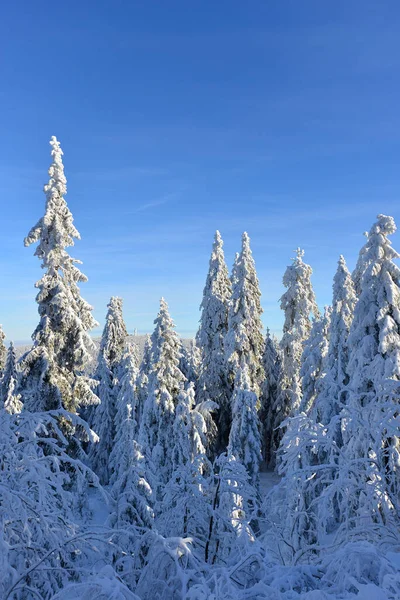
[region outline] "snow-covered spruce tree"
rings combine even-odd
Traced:
[[[281,307],[285,315],[282,338],[280,344],[282,360],[282,365],[276,404],[273,408],[274,416],[274,423],[273,456],[278,448],[283,432],[280,425],[290,414],[294,414],[299,408],[301,400],[301,384],[300,375],[301,359],[304,341],[308,338],[311,328],[311,317],[318,318],[319,314],[311,282],[312,268],[303,261],[304,250],[297,249],[293,264],[287,267],[283,280],[283,284],[287,289],[281,298]]]
[[[398,421],[400,384],[399,355],[400,349],[400,310],[400,270],[392,261],[400,256],[391,246],[388,236],[395,232],[396,226],[392,217],[379,215],[369,234],[364,260],[366,267],[361,279],[361,293],[355,308],[343,361],[347,363],[348,384],[346,374],[339,370],[338,381],[343,383],[332,388],[333,400],[338,392],[341,396],[326,427],[326,431],[316,447],[320,460],[311,485],[311,477],[304,474],[308,487],[319,485],[315,503],[318,508],[318,523],[323,533],[335,531],[337,541],[364,540],[375,542],[385,540],[397,530],[399,507],[399,475],[400,453]],[[338,329],[346,339],[354,298],[350,286],[346,286],[351,290],[344,295],[349,305],[345,311],[347,318]],[[321,461],[321,448],[325,445],[325,456]]]
[[[147,480],[147,469],[142,451],[136,439],[138,430],[135,414],[136,397],[132,397],[130,385],[126,390],[126,394],[122,398],[122,390],[125,386],[123,379],[118,411],[116,417],[116,441],[110,457],[111,477],[111,494],[115,501],[115,508],[109,519],[110,525],[117,529],[115,538],[121,550],[114,554],[114,564],[118,572],[131,587],[135,587],[136,569],[142,567],[142,560],[138,553],[138,549],[141,544],[140,540],[147,531],[152,528],[154,518],[153,505],[154,499],[152,489]],[[135,568],[135,558],[140,565]]]
[[[231,285],[224,256],[222,239],[220,233],[216,231],[211,255],[209,263],[209,269],[204,289],[202,302],[200,307],[201,313],[200,326],[196,338],[197,345],[201,352],[201,356],[198,385],[196,389],[198,402],[210,400],[216,403],[219,407],[216,418],[218,430],[215,446],[218,451],[225,448],[227,444],[231,419],[230,397],[231,391],[227,378],[227,366],[224,346],[224,342],[228,329],[228,305],[231,294]]]
[[[14,413],[22,411],[22,404],[16,389],[18,378],[15,349],[12,341],[10,342],[8,350],[2,379],[0,384],[1,394],[1,398],[0,405],[4,405],[9,413]]]
[[[146,337],[142,359],[140,365],[136,383],[138,399],[137,413],[136,413],[139,426],[140,426],[144,405],[147,397],[148,387],[148,378],[151,368],[151,336],[146,334]]]
[[[20,399],[20,395],[16,392],[16,388],[17,380],[11,377],[9,384],[6,394],[4,398],[4,409],[10,414],[14,414],[19,413],[23,410],[23,405]]]
[[[102,484],[108,484],[110,476],[110,470],[109,457],[114,444],[115,436],[114,422],[116,413],[116,399],[119,391],[120,365],[127,335],[127,331],[122,314],[122,300],[116,297],[112,297],[108,306],[106,321],[101,340],[98,362],[95,377],[98,382],[97,393],[101,403],[93,411],[93,417],[91,425],[100,438],[99,442],[91,447],[90,454],[90,462],[93,469],[98,475]]]
[[[145,468],[144,459],[139,445],[135,439],[137,425],[132,416],[132,406],[128,403],[125,408],[126,412],[126,419],[121,425],[119,445],[120,449],[120,462],[117,476],[112,487],[112,494],[116,501],[116,509],[111,518],[111,525],[119,529],[132,527],[151,528],[154,516],[151,506],[152,500],[152,490],[145,477]]]
[[[116,401],[116,412],[114,420],[114,427],[115,435],[113,447],[109,457],[110,483],[112,484],[127,470],[129,463],[129,455],[131,451],[131,440],[138,438],[138,430],[137,411],[138,401],[136,385],[136,381],[138,370],[138,347],[134,344],[128,344],[121,362],[120,371],[120,381],[119,392]],[[128,417],[128,410],[130,410],[129,422]],[[126,437],[128,434],[128,442]]]
[[[184,375],[186,379],[194,384],[196,389],[198,380],[200,363],[200,351],[196,344],[194,340],[191,340],[188,346],[187,346],[181,342],[181,357],[179,367],[181,371]]]
[[[324,315],[314,320],[308,339],[304,342],[302,355],[300,372],[302,391],[302,398],[300,410],[307,414],[313,409],[315,400],[319,391],[322,379],[324,378],[324,370],[325,362],[328,350],[331,312],[331,307],[325,307]]]
[[[218,564],[226,565],[248,554],[255,539],[250,524],[254,515],[254,510],[257,505],[257,495],[256,491],[249,481],[249,477],[243,464],[232,455],[227,453],[219,455],[214,464],[214,480],[211,486],[212,491],[211,508],[207,537],[204,549],[205,562],[213,565]]]
[[[96,373],[100,380],[97,389],[97,393],[102,400],[93,416],[91,426],[96,432],[99,437],[99,442],[91,446],[89,452],[89,461],[91,468],[95,471],[103,485],[108,484],[110,475],[109,460],[109,454],[113,446],[114,438],[114,419],[115,413],[112,374],[103,357],[100,356],[98,368]]]
[[[257,412],[257,395],[251,390],[247,364],[237,372],[234,390],[232,398],[232,412],[233,416],[232,425],[229,438],[228,454],[232,455],[244,465],[247,471],[251,483],[257,490],[259,486],[259,473],[260,463],[262,459],[260,429],[260,424]]]
[[[326,359],[324,379],[322,379],[316,403],[315,415],[317,420],[325,425],[329,424],[333,416],[339,414],[342,405],[345,401],[344,390],[348,383],[347,367],[349,358],[348,336],[353,317],[356,300],[352,279],[343,256],[340,256],[337,271],[334,278],[333,289],[333,296],[328,353]]]
[[[239,369],[247,365],[250,388],[259,397],[261,383],[264,377],[262,362],[262,355],[264,347],[261,318],[262,311],[260,299],[261,295],[253,257],[250,247],[249,235],[245,232],[242,237],[242,248],[235,261],[232,277],[232,296],[229,304],[228,319],[228,330],[225,340],[225,349],[228,365],[230,384],[234,386],[236,375]]]
[[[366,268],[362,277],[360,297],[356,305],[349,336],[350,359],[348,364],[349,384],[349,393],[343,416],[345,430],[343,434],[345,445],[343,454],[347,462],[353,465],[354,488],[352,496],[353,520],[364,524],[366,513],[372,522],[389,525],[391,516],[399,512],[400,474],[400,450],[398,424],[400,385],[400,268],[392,262],[400,256],[392,247],[389,238],[396,230],[394,218],[378,214],[377,221],[371,228],[368,238],[368,249],[365,254]]]
[[[269,465],[273,462],[273,456],[270,454],[274,451],[273,444],[273,439],[274,415],[273,410],[276,405],[281,366],[281,354],[278,340],[275,336],[271,335],[269,329],[267,329],[263,357],[263,365],[265,378],[261,386],[261,396],[260,401],[261,405],[259,413],[261,426],[262,440],[262,449],[265,462]]]
[[[0,325],[0,376],[2,376],[6,364],[7,350],[4,341],[6,336],[2,328],[2,325]]]
[[[50,140],[52,163],[49,169],[50,180],[44,188],[46,198],[45,214],[31,230],[25,240],[26,247],[39,241],[35,254],[42,262],[42,267],[45,272],[43,277],[35,284],[39,291],[36,298],[40,317],[39,324],[33,334],[33,347],[22,357],[21,364],[22,375],[19,388],[24,406],[27,410],[34,411],[57,409],[61,407],[74,414],[80,407],[98,403],[98,399],[92,390],[92,381],[83,373],[94,347],[89,331],[97,324],[92,315],[92,308],[80,295],[78,284],[88,280],[76,266],[80,261],[70,257],[66,248],[74,245],[74,240],[79,239],[80,235],[73,224],[73,218],[64,198],[67,190],[60,144],[54,136]]]
[[[277,552],[285,564],[296,564],[302,556],[304,561],[308,561],[310,556],[315,552],[318,539],[319,521],[327,517],[318,513],[318,501],[322,489],[330,479],[326,480],[326,475],[330,476],[330,471],[325,468],[327,453],[330,443],[325,428],[304,413],[299,413],[285,421],[285,431],[279,448],[278,471],[282,476],[282,480],[265,499],[263,510],[267,520],[267,542],[271,537],[273,552]]]
[[[174,424],[173,470],[171,478],[165,487],[156,522],[156,529],[165,536],[171,536],[192,537],[196,546],[204,547],[205,539],[208,528],[210,509],[207,474],[211,471],[211,466],[205,455],[206,429],[206,423],[204,417],[194,407],[195,395],[193,383],[190,383],[187,389],[181,391],[179,395]]]
[[[366,239],[365,243],[360,250],[358,258],[356,265],[352,274],[352,278],[354,290],[357,299],[361,292],[361,284],[363,275],[368,265],[368,260],[367,256],[369,245],[368,236],[369,236],[368,232],[363,232]]]
[[[167,304],[162,297],[160,304],[160,310],[155,321],[155,329],[152,335],[152,369],[149,375],[148,392],[143,411],[140,428],[139,438],[147,463],[152,463],[158,478],[158,482],[149,481],[152,487],[161,486],[169,480],[172,472],[173,428],[176,407],[180,390],[185,378],[179,368],[180,354],[180,340],[174,329],[174,324],[169,314]]]
[[[206,424],[203,416],[196,410],[195,403],[195,393],[193,383],[189,383],[187,389],[182,389],[178,397],[178,402],[176,407],[174,424],[173,428],[174,436],[174,446],[172,455],[174,470],[185,464],[193,461],[196,456],[205,454],[206,430]]]
[[[122,313],[123,303],[122,299],[118,297],[111,297],[108,307],[106,318],[106,323],[103,332],[101,341],[99,354],[104,357],[107,363],[111,369],[114,377],[118,383],[118,369],[123,355],[128,334]]]

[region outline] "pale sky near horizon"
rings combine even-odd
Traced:
[[[379,213],[391,214],[400,223],[399,196],[400,6],[398,2],[351,1],[217,1],[70,1],[66,3],[17,1],[0,6],[0,193],[2,212],[0,259],[3,287],[0,297],[0,320],[9,339],[28,340],[38,321],[34,283],[42,274],[33,248],[23,248],[23,238],[44,211],[44,185],[50,160],[48,140],[55,134],[61,142],[68,185],[67,201],[82,237],[70,253],[83,261],[82,270],[90,280],[81,286],[82,296],[94,306],[100,333],[110,295],[123,297],[128,331],[151,332],[161,296],[166,298],[179,333],[188,338],[195,333],[214,232],[221,230],[229,269],[240,244],[242,230],[248,230],[261,286],[265,325],[279,333],[283,320],[279,307],[283,273],[298,245],[305,249],[305,259],[314,269],[313,281],[319,305],[330,304],[332,280],[341,252],[353,269],[363,237]],[[400,248],[400,235],[393,236],[394,247]]]

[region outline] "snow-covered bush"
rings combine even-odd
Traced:
[[[27,412],[11,416],[3,408],[0,412],[0,532],[0,561],[2,572],[0,580],[0,597],[5,599],[22,600],[38,597],[48,599],[71,579],[78,578],[89,556],[93,554],[91,544],[95,536],[83,533],[76,524],[79,511],[80,495],[85,494],[88,484],[97,485],[97,477],[79,461],[71,458],[64,451],[67,442],[58,424],[63,412],[41,413],[34,414]],[[80,417],[72,417],[78,421]]]

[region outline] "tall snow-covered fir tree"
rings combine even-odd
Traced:
[[[175,469],[189,462],[193,462],[196,456],[201,455],[205,455],[207,439],[206,434],[206,423],[204,418],[195,405],[195,395],[193,383],[190,383],[186,389],[182,389],[179,395],[175,413],[174,432],[173,464]]]
[[[16,390],[17,386],[17,382],[13,377],[10,381],[8,389],[6,395],[4,399],[4,407],[6,411],[10,414],[16,414],[21,412],[23,408],[23,405],[20,399],[20,396]]]
[[[162,297],[160,304],[160,310],[155,321],[155,329],[152,335],[152,369],[149,374],[148,392],[143,411],[140,427],[139,440],[143,449],[146,460],[152,462],[155,469],[161,485],[167,482],[172,472],[173,428],[175,417],[175,411],[180,390],[185,378],[179,368],[180,356],[180,340],[174,329],[174,324],[168,312],[168,305]],[[150,482],[153,488],[155,483]]]
[[[200,364],[201,359],[200,355],[200,351],[196,344],[194,340],[190,340],[189,345],[185,345],[182,341],[181,344],[181,357],[179,367],[181,371],[184,375],[188,382],[192,382],[196,389],[198,381]]]
[[[209,263],[209,269],[204,289],[202,302],[200,307],[201,313],[200,326],[196,337],[196,341],[201,353],[199,377],[196,393],[198,402],[210,400],[219,405],[216,417],[218,429],[216,447],[220,450],[226,446],[228,438],[231,419],[230,397],[231,391],[227,376],[227,366],[224,345],[225,338],[228,330],[228,305],[231,294],[231,285],[223,251],[223,243],[220,233],[216,231],[211,255]]]
[[[120,386],[119,382],[122,357],[127,336],[127,332],[122,313],[122,298],[112,297],[108,305],[106,321],[101,340],[95,377],[98,382],[97,393],[101,403],[93,409],[93,419],[91,425],[98,435],[100,439],[97,444],[92,445],[90,452],[90,460],[92,468],[98,475],[102,484],[108,484],[110,476],[110,468],[109,457],[115,442],[115,428],[114,424],[116,412],[116,401]]]
[[[137,420],[140,425],[144,407],[148,391],[148,378],[151,368],[152,362],[151,351],[152,353],[151,337],[150,335],[146,335],[143,354],[138,373],[136,384],[138,397],[137,416]]]
[[[18,376],[15,349],[12,341],[10,342],[7,354],[5,366],[0,384],[1,394],[1,398],[0,405],[3,405],[6,410],[11,414],[21,412],[23,406],[17,391]]]
[[[211,514],[207,538],[204,548],[205,559],[206,563],[227,565],[233,556],[243,556],[249,552],[254,540],[254,535],[251,530],[250,525],[258,504],[256,491],[249,481],[249,476],[243,463],[231,454],[223,453],[216,458],[214,465],[214,480],[211,486],[213,496],[212,501]]]
[[[208,527],[209,499],[206,494],[207,482],[205,474],[212,469],[206,457],[206,421],[195,405],[195,393],[193,383],[189,383],[188,387],[180,392],[176,409],[174,425],[173,470],[171,478],[163,490],[163,495],[156,526],[165,535],[174,535],[189,536],[204,539]]]
[[[292,264],[288,266],[283,278],[283,284],[287,289],[281,298],[281,308],[284,312],[285,317],[283,329],[283,336],[280,343],[282,362],[281,375],[279,383],[277,400],[274,410],[274,423],[273,430],[276,431],[275,444],[273,452],[277,451],[282,434],[282,430],[278,429],[283,420],[298,410],[301,400],[301,383],[300,376],[301,360],[304,342],[309,336],[312,324],[311,317],[318,318],[319,314],[311,282],[312,268],[303,261],[304,251],[297,249],[296,254]]]
[[[2,375],[6,364],[7,350],[4,341],[6,336],[3,330],[2,325],[0,325],[0,378]]]
[[[138,526],[142,528],[151,528],[154,516],[152,506],[152,491],[145,475],[145,462],[139,445],[135,438],[137,425],[134,421],[131,404],[125,404],[125,418],[122,422],[118,432],[119,458],[118,468],[112,488],[112,494],[116,502],[115,511],[111,517],[111,524],[118,529],[128,528],[132,526]],[[123,408],[121,405],[121,413]]]
[[[138,371],[138,365],[139,359],[137,346],[134,344],[128,344],[123,356],[119,370],[120,374],[119,391],[116,399],[114,423],[115,439],[109,458],[109,469],[111,474],[110,483],[114,483],[124,470],[128,469],[127,455],[130,451],[130,444],[126,443],[125,436],[129,430],[129,439],[137,439],[138,435],[138,419],[137,415],[138,401],[136,382]],[[127,423],[127,419],[129,420],[128,429],[126,429]],[[130,413],[128,418],[128,409]]]
[[[324,380],[331,374],[326,390],[322,389],[319,408],[326,426],[300,415],[291,421],[305,422],[301,432],[291,424],[282,444],[284,453],[282,468],[287,470],[288,450],[296,462],[301,458],[302,464],[296,466],[292,479],[294,486],[288,490],[296,503],[295,488],[302,504],[290,512],[301,525],[299,543],[306,547],[310,532],[319,530],[323,537],[334,532],[338,544],[354,539],[375,543],[392,536],[398,524],[400,483],[399,479],[400,451],[398,422],[400,383],[400,269],[392,262],[400,256],[391,246],[389,238],[396,230],[393,218],[378,214],[377,221],[370,230],[363,260],[366,266],[361,277],[359,298],[356,304],[351,279],[341,257],[334,284],[334,301],[330,343],[333,353],[329,360]]]
[[[11,380],[13,379],[16,383],[18,378],[16,357],[15,348],[13,342],[11,341],[8,348],[7,353],[4,369],[0,384],[1,396],[3,400],[7,394]]]
[[[361,293],[356,306],[348,340],[350,351],[348,366],[349,382],[349,394],[345,409],[345,452],[347,461],[352,461],[357,467],[358,478],[370,483],[370,490],[374,490],[373,504],[367,510],[379,520],[387,518],[389,509],[399,510],[400,474],[400,451],[398,422],[400,389],[400,268],[392,261],[400,256],[392,247],[389,238],[396,230],[394,218],[378,214],[377,221],[371,228],[368,238],[368,249],[365,254],[366,267],[361,280]],[[359,498],[357,516],[361,518],[366,509]]]
[[[368,239],[369,235],[368,232],[363,232],[366,239],[365,243],[360,250],[357,262],[352,274],[353,287],[357,298],[358,298],[361,292],[361,288],[362,278],[365,271],[368,265],[368,259],[367,255],[368,253],[369,243]]]
[[[304,342],[300,372],[302,391],[302,398],[300,406],[300,410],[308,414],[313,409],[316,398],[319,392],[324,373],[325,362],[328,350],[331,312],[331,307],[325,307],[324,316],[314,320],[308,339]]]
[[[94,344],[90,336],[90,330],[97,324],[92,315],[92,307],[81,297],[78,284],[88,280],[78,268],[79,261],[70,257],[66,249],[74,244],[74,240],[81,238],[73,223],[73,218],[64,198],[67,190],[60,144],[54,136],[50,141],[52,161],[49,171],[50,180],[44,188],[46,198],[45,214],[31,230],[25,240],[25,247],[38,242],[35,254],[41,261],[41,265],[45,272],[43,277],[35,284],[39,291],[36,297],[40,319],[39,323],[33,334],[33,346],[23,357],[21,361],[22,375],[19,388],[24,406],[27,410],[36,411],[63,408],[72,413],[76,413],[80,407],[98,403],[98,399],[92,390],[92,383],[85,373],[85,368],[94,349]]]
[[[269,329],[267,329],[263,358],[263,365],[265,377],[261,387],[261,406],[259,411],[261,427],[263,455],[266,463],[269,465],[273,459],[272,453],[275,447],[274,438],[276,434],[273,429],[274,425],[274,410],[276,405],[281,366],[281,354],[278,340],[275,336],[271,335]]]
[[[286,428],[279,449],[278,471],[282,476],[281,482],[266,499],[263,509],[266,515],[277,525],[273,533],[276,538],[280,553],[285,561],[295,563],[297,557],[306,553],[308,548],[311,555],[316,547],[319,524],[327,515],[318,515],[319,497],[323,488],[321,480],[326,484],[330,480],[329,471],[324,464],[324,444],[328,445],[328,439],[325,428],[308,415],[301,412],[289,419],[289,424]]]
[[[121,298],[117,297],[111,297],[110,301],[107,307],[106,323],[104,328],[100,345],[99,356],[103,356],[113,373],[114,378],[118,380],[118,369],[123,355],[128,334],[123,317],[123,302]]]
[[[348,343],[348,336],[353,317],[356,300],[352,278],[346,264],[344,257],[340,255],[333,285],[333,297],[328,350],[325,367],[325,371],[316,402],[316,420],[326,425],[330,422],[333,416],[339,414],[344,398],[344,390],[348,383],[347,369],[350,349]]]
[[[264,345],[261,317],[262,312],[261,301],[261,294],[248,234],[244,232],[242,238],[242,245],[241,252],[237,255],[232,275],[232,296],[229,304],[228,319],[228,330],[225,340],[225,349],[228,365],[229,378],[232,386],[234,385],[237,372],[247,365],[250,388],[259,397],[261,383],[264,377],[262,362],[262,356]]]
[[[259,471],[262,458],[260,430],[260,424],[256,407],[258,400],[257,396],[251,388],[247,365],[246,365],[237,372],[234,390],[232,398],[232,410],[233,416],[232,425],[229,438],[228,454],[233,456],[243,464],[246,468],[251,484],[257,489],[259,485]]]

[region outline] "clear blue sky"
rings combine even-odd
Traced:
[[[398,1],[283,1],[251,0],[79,1],[57,2],[18,0],[0,6],[0,189],[1,205],[0,270],[1,276],[0,319],[9,338],[28,340],[38,320],[33,283],[42,275],[33,248],[23,248],[23,237],[44,211],[43,189],[50,159],[48,140],[54,133],[62,143],[69,192],[66,198],[83,238],[70,253],[81,259],[89,281],[81,287],[83,296],[95,306],[95,315],[102,325],[109,296],[123,296],[128,330],[151,331],[161,295],[166,297],[179,332],[186,336],[194,334],[214,231],[218,228],[224,238],[227,262],[230,268],[243,230],[249,232],[263,295],[264,323],[279,332],[282,322],[278,300],[283,290],[280,280],[296,246],[305,248],[305,260],[314,267],[314,284],[320,306],[330,302],[332,279],[340,252],[353,268],[363,237],[378,212],[394,215],[400,226],[400,110],[400,5]],[[394,236],[394,245],[400,246],[400,235]]]

